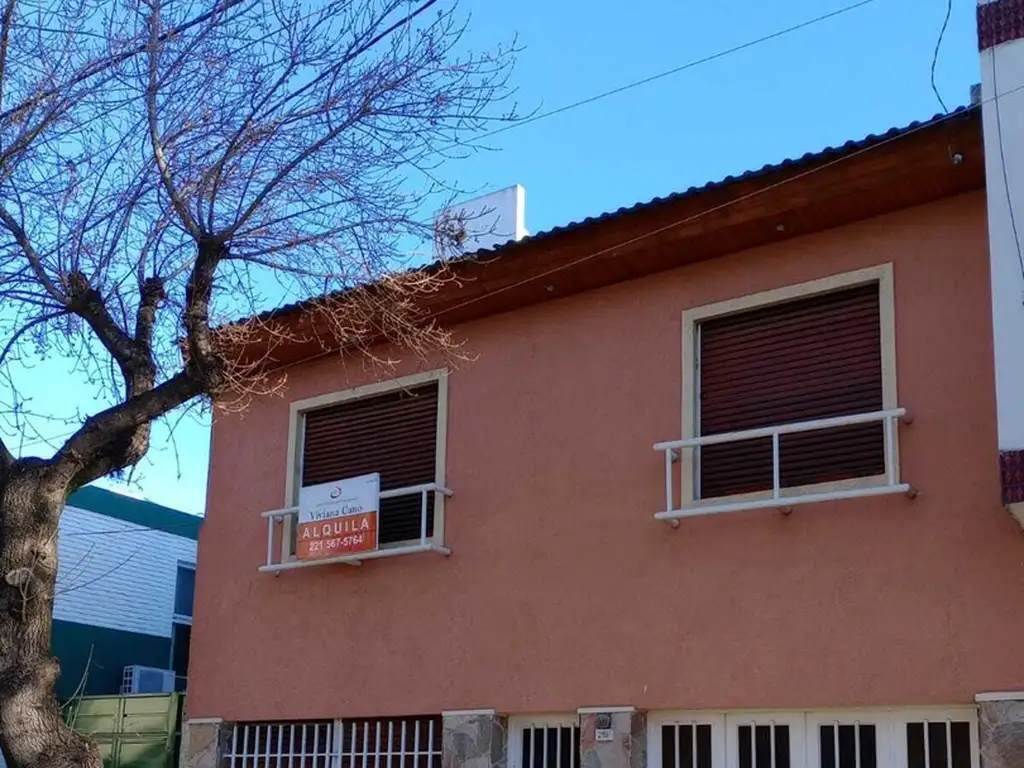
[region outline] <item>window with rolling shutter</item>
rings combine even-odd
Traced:
[[[304,487],[376,472],[381,475],[381,490],[385,491],[434,482],[436,478],[439,389],[437,380],[427,384],[345,402],[305,412],[304,417],[301,462],[301,483]],[[421,496],[416,494],[384,499],[380,502],[379,543],[386,544],[419,539],[421,527]],[[434,534],[434,494],[428,494],[427,536]]]
[[[878,283],[874,283],[703,320],[698,326],[698,385],[697,422],[700,435],[713,435],[769,426],[877,411],[884,408]],[[783,489],[885,473],[885,447],[882,423],[871,423],[780,436],[780,478]],[[772,440],[768,437],[701,447],[698,453],[699,498],[714,498],[771,489],[773,481]]]

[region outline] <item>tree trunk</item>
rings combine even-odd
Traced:
[[[51,656],[50,639],[57,567],[57,529],[68,490],[55,483],[39,460],[18,460],[0,478],[0,652],[0,744],[12,768],[68,768],[72,766],[103,768],[96,744],[66,727],[53,688],[59,673],[59,662]]]

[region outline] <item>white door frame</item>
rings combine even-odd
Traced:
[[[565,713],[533,715],[510,716],[508,722],[508,768],[522,768],[523,764],[522,743],[522,735],[525,730],[537,728],[571,728],[578,731],[580,726],[580,715],[574,711]],[[573,754],[572,765],[566,766],[560,768],[579,768],[580,758],[579,754]]]
[[[894,735],[895,721],[889,712],[882,710],[814,710],[806,713],[805,734],[807,768],[821,768],[821,756],[819,738],[819,730],[821,726],[869,725],[876,726],[876,749],[877,765],[881,768],[898,765],[901,758],[904,764],[907,756],[898,757]]]
[[[803,712],[776,712],[752,711],[726,713],[726,768],[740,768],[738,731],[741,726],[754,726],[777,725],[789,727],[790,768],[805,768],[805,717]],[[756,732],[752,730],[751,738],[756,739]]]
[[[875,725],[876,731],[877,765],[881,768],[908,768],[906,729],[908,723],[968,722],[970,729],[971,768],[980,768],[980,740],[977,709],[973,704],[910,708],[874,708],[835,710],[806,710],[713,712],[696,710],[654,711],[648,714],[648,768],[676,768],[663,763],[661,728],[665,725],[708,724],[712,726],[712,768],[739,768],[738,728],[743,725],[764,725],[772,723],[790,726],[790,756],[792,768],[821,768],[820,735],[819,727],[823,725]]]
[[[726,752],[725,723],[725,715],[717,712],[679,710],[681,711],[657,712],[649,715],[647,725],[647,740],[648,766],[656,767],[663,765],[662,738],[661,733],[664,726],[678,725],[682,726],[711,725],[711,738],[712,766],[723,766]],[[666,766],[663,768],[675,768],[675,766]]]

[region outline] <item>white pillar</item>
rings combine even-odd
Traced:
[[[1003,472],[1004,503],[1024,502],[1024,21],[1022,0],[979,0],[978,13],[979,46],[981,53],[982,97],[988,214],[999,445]]]

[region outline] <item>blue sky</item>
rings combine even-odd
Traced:
[[[930,86],[931,59],[946,11],[946,0],[875,0],[864,7],[661,80],[497,135],[487,142],[493,149],[442,168],[444,176],[465,190],[483,191],[519,183],[527,188],[527,226],[531,233],[600,213],[931,116],[942,110]],[[716,53],[852,4],[853,0],[638,0],[628,3],[573,0],[462,0],[462,10],[471,14],[469,41],[476,48],[507,41],[516,33],[522,49],[513,78],[522,112],[550,110]],[[176,450],[168,443],[166,427],[157,430],[153,451],[136,473],[134,492],[161,503],[198,514],[204,510],[209,433],[208,420],[185,417],[175,431]],[[979,79],[974,17],[977,0],[956,0],[936,68],[938,87],[949,108],[968,102],[970,85]],[[68,413],[89,408],[92,389],[66,375],[66,364],[53,360],[23,378],[35,396],[35,407]],[[68,433],[68,426],[36,424],[46,438]],[[46,450],[38,437],[25,451]]]

